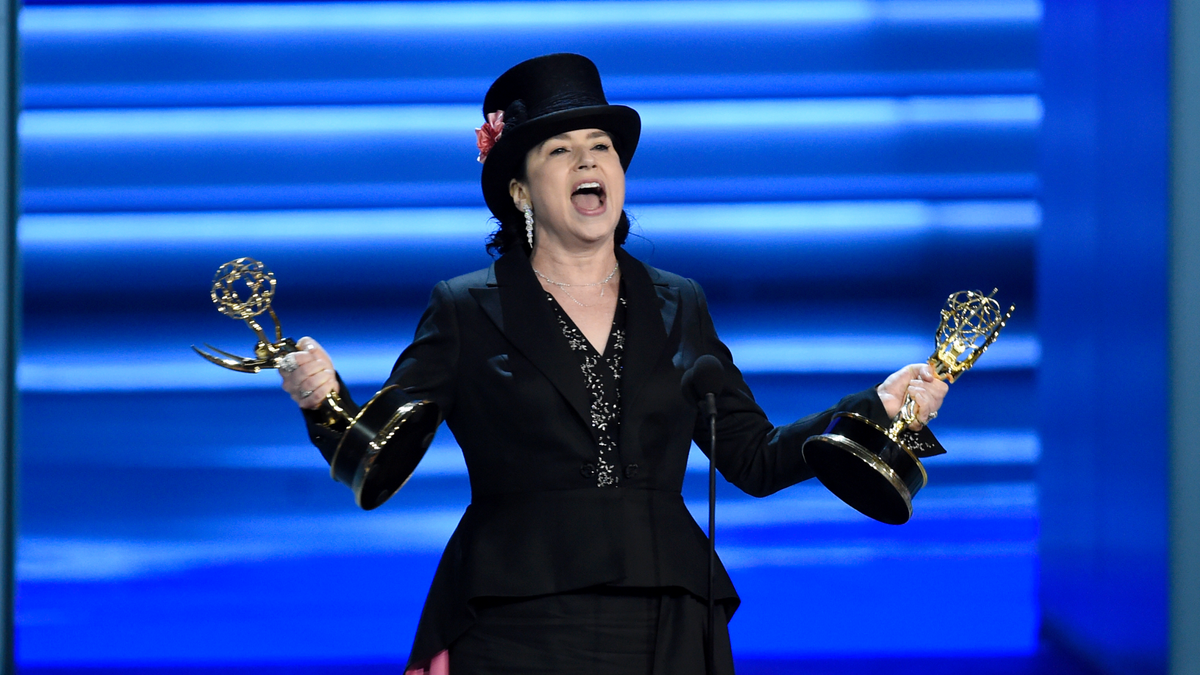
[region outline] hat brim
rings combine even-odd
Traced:
[[[607,132],[612,136],[623,169],[627,170],[637,147],[640,136],[640,115],[630,107],[618,105],[604,105],[575,108],[545,115],[516,126],[512,130],[506,129],[489,153],[483,166],[481,182],[484,199],[494,216],[502,222],[520,215],[509,192],[509,184],[518,173],[530,149],[547,139],[560,134],[579,129],[597,128]]]

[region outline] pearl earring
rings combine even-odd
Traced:
[[[528,244],[531,250],[533,249],[534,239],[534,218],[532,208],[526,204],[524,208],[525,226]]]

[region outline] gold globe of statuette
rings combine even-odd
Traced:
[[[915,432],[908,428],[918,417],[920,411],[915,401],[907,395],[899,413],[887,429],[858,414],[846,412],[836,414],[823,434],[808,438],[801,449],[804,458],[818,479],[841,500],[865,515],[885,523],[902,525],[912,516],[912,498],[927,484],[928,478],[920,459],[944,453],[944,449],[926,425]],[[1016,306],[1003,313],[993,291],[986,296],[979,291],[961,291],[951,294],[940,314],[940,322],[935,334],[935,349],[928,362],[937,377],[951,383],[968,370],[997,338]]]
[[[991,295],[985,295],[978,291],[960,291],[949,296],[945,308],[941,310],[941,321],[935,335],[935,352],[930,361],[938,375],[953,383],[957,377],[973,366],[975,362],[998,336],[1015,307],[1011,307],[1006,315],[999,304],[992,296],[996,293],[994,289]]]
[[[269,309],[275,293],[276,279],[263,263],[250,258],[240,258],[221,265],[214,276],[211,292],[211,298],[221,313],[230,317],[245,320],[261,314]],[[251,292],[244,300],[239,296],[239,285]]]
[[[384,388],[354,414],[348,412],[337,392],[330,392],[315,411],[323,425],[342,435],[330,462],[331,477],[351,488],[360,507],[369,510],[379,506],[403,486],[430,445],[440,421],[438,406],[431,401],[410,401],[400,388],[394,385]],[[193,347],[194,351],[209,362],[227,369],[251,373],[280,368],[286,356],[301,350],[292,339],[283,337],[280,323],[271,306],[277,284],[274,275],[259,261],[249,258],[239,258],[220,266],[214,276],[210,295],[221,314],[245,321],[258,337],[253,358],[242,357],[205,344],[209,352]],[[255,317],[268,313],[274,324],[275,339],[271,341]]]

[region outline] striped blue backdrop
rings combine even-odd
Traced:
[[[952,391],[936,427],[950,454],[926,462],[932,483],[917,497],[913,522],[898,528],[867,521],[813,482],[760,501],[721,486],[719,549],[745,601],[731,626],[738,659],[892,655],[1024,655],[1037,648],[1037,463],[1041,446],[1032,421],[1040,347],[1034,327],[1034,245],[1041,223],[1036,147],[1042,113],[1036,57],[1041,5],[1029,0],[858,0],[737,2],[703,1],[29,5],[21,13],[25,107],[21,120],[25,325],[19,377],[23,398],[17,646],[23,667],[179,664],[395,663],[404,660],[437,555],[470,497],[464,467],[450,434],[442,434],[410,484],[381,510],[364,515],[323,469],[275,375],[244,376],[207,365],[188,350],[196,342],[248,353],[251,332],[214,312],[206,292],[216,266],[240,255],[263,259],[280,278],[276,306],[287,334],[317,336],[359,397],[373,393],[410,337],[434,281],[487,265],[483,243],[492,226],[479,193],[474,137],[482,94],[495,75],[524,58],[555,51],[580,51],[598,62],[611,101],[633,105],[644,118],[643,141],[627,176],[635,255],[704,283],[717,326],[771,418],[784,422],[827,405],[930,353],[938,308],[952,290],[996,287],[1019,311],[1000,341]],[[687,482],[689,505],[703,521],[704,468],[698,460]]]

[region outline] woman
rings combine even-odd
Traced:
[[[402,353],[389,380],[413,398],[436,401],[465,455],[473,497],[439,564],[415,638],[409,668],[450,663],[455,675],[491,673],[699,673],[705,670],[707,542],[680,497],[690,442],[707,449],[708,435],[694,401],[680,389],[681,376],[703,354],[715,355],[724,365],[724,387],[718,398],[718,467],[726,479],[752,495],[764,496],[812,476],[799,452],[806,437],[822,432],[836,411],[855,411],[884,425],[898,413],[907,392],[920,406],[919,425],[937,411],[947,388],[923,363],[904,367],[876,388],[848,396],[826,411],[777,428],[765,418],[713,328],[703,293],[693,281],[643,265],[621,249],[630,227],[623,211],[624,175],[637,146],[641,120],[631,108],[607,105],[595,66],[581,55],[557,54],[522,62],[499,77],[484,97],[485,126],[478,130],[483,194],[500,225],[488,247],[502,254],[490,268],[437,284],[412,344]],[[329,356],[308,337],[282,386],[308,412],[329,392],[341,390]],[[726,625],[739,600],[722,568],[717,578],[716,673],[734,672]],[[313,441],[328,456],[339,438],[308,413]]]

